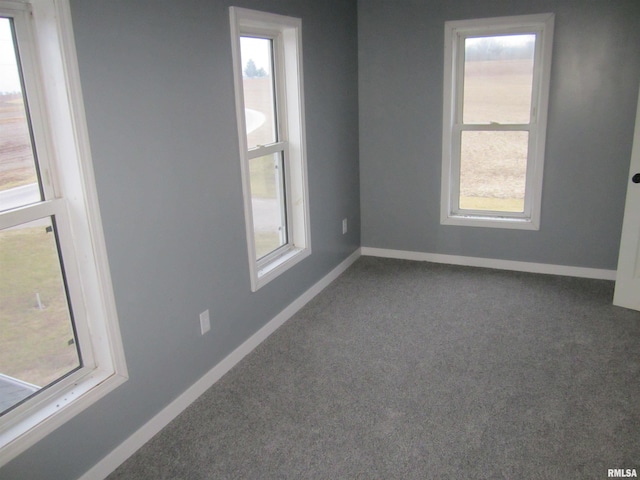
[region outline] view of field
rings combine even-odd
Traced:
[[[74,337],[71,325],[54,236],[39,220],[35,226],[28,225],[0,232],[0,323],[2,335],[0,354],[0,373],[39,386],[45,386],[77,367],[79,362],[73,341]]]
[[[281,235],[280,226],[285,224],[284,214],[281,208],[278,193],[282,188],[277,181],[278,170],[273,165],[281,165],[280,153],[251,159],[249,163],[252,194],[252,204],[256,257],[259,259],[286,243],[286,239]]]
[[[487,131],[463,131],[461,142],[460,208],[468,209],[522,212],[524,208],[524,199],[528,144],[528,131],[509,132]],[[493,123],[504,124],[529,123],[531,100],[533,60],[477,60],[465,62],[463,113],[463,123],[489,124]]]
[[[285,242],[280,227],[284,224],[278,200],[282,194],[278,176],[282,174],[282,165],[273,155],[265,157],[250,159],[250,177],[254,222],[254,233],[256,253],[257,258],[261,258],[280,246]],[[249,148],[272,143],[276,140],[274,124],[275,120],[274,106],[272,94],[273,89],[271,77],[266,77],[243,78],[245,102],[245,108],[252,112],[256,112],[261,115],[261,123],[253,129],[247,132],[247,141]],[[279,162],[280,169],[274,168]]]
[[[37,182],[36,170],[31,149],[30,137],[21,93],[10,94],[0,95],[0,191]],[[3,206],[0,205],[0,212]]]
[[[0,231],[0,373],[40,387],[45,386],[77,367],[79,363],[62,279],[54,233],[49,218]],[[5,210],[9,196],[19,188],[38,182],[24,107],[21,94],[0,95],[0,211]]]

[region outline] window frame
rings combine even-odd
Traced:
[[[540,228],[543,171],[553,38],[554,13],[538,14],[445,22],[444,81],[441,199],[441,224],[483,227],[536,230]],[[464,83],[464,41],[468,37],[508,35],[536,34],[530,119],[529,124],[463,124],[462,107]],[[463,131],[525,131],[529,133],[524,205],[524,212],[509,212],[463,209],[459,208],[461,140]]]
[[[229,7],[237,123],[248,256],[252,291],[256,291],[311,254],[306,157],[302,47],[301,19],[237,7]],[[273,39],[273,53],[278,141],[274,143],[249,149],[247,145],[245,109],[240,41],[243,36]],[[249,162],[253,158],[282,151],[284,171],[283,176],[285,198],[284,209],[286,215],[287,243],[261,258],[256,256]]]
[[[0,214],[0,229],[42,217],[53,216],[58,243],[82,361],[81,367],[0,416],[0,465],[3,465],[124,382],[128,378],[104,241],[93,171],[68,0],[0,1],[0,12],[3,17],[12,17],[18,46],[34,140],[37,151],[43,200],[34,204],[8,210]]]

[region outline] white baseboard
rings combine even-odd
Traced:
[[[546,274],[597,279],[615,280],[617,271],[611,270],[536,263],[483,258],[407,251],[366,247],[361,247],[361,255],[399,259],[422,261],[488,268]]]
[[[360,248],[346,259],[294,301],[225,358],[191,386],[177,398],[107,455],[82,476],[79,480],[87,480],[104,479],[163,428],[175,418],[233,367],[295,314],[299,310],[331,283],[361,256]]]

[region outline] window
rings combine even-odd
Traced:
[[[529,229],[539,229],[542,180],[553,27],[553,14],[447,22],[445,26],[445,55],[443,149],[441,220],[442,224]]]
[[[30,3],[0,2],[0,385],[0,465],[5,463],[126,379],[126,370],[120,342],[96,200],[73,47],[68,3],[49,0],[37,0]]]
[[[301,37],[301,23],[299,19],[232,7],[230,13],[237,115],[246,227],[252,290],[256,290],[310,254],[304,127]]]

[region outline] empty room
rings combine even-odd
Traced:
[[[475,478],[481,479],[635,478],[640,470],[640,240],[640,1],[631,0],[9,0],[0,3],[0,478],[4,480],[360,478],[373,479]]]

